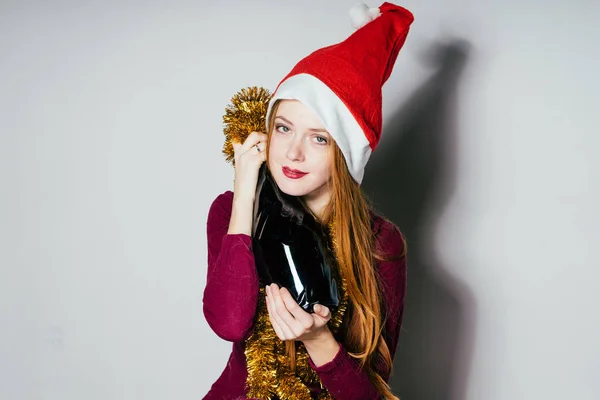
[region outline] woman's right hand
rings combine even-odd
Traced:
[[[235,168],[234,187],[234,199],[238,201],[249,202],[253,203],[255,196],[259,170],[261,165],[266,159],[266,146],[267,134],[258,132],[252,132],[246,139],[243,144],[239,143],[232,143],[234,151]]]

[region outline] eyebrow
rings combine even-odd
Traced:
[[[282,120],[292,126],[294,126],[294,124],[283,116],[278,115],[274,118],[276,119],[278,118]],[[325,129],[309,128],[309,131],[314,132],[320,132],[329,134],[327,130]]]

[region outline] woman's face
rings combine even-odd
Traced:
[[[271,133],[269,156],[269,168],[280,189],[286,194],[303,197],[309,207],[315,212],[319,212],[329,201],[329,192],[327,184],[331,176],[331,164],[333,140],[315,114],[301,102],[294,100],[285,100],[280,102],[275,115],[273,129]]]

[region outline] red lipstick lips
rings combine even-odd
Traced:
[[[298,179],[302,177],[308,173],[306,173],[298,170],[287,168],[289,167],[283,167],[282,170],[283,174],[287,177],[291,179]]]

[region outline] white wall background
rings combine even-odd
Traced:
[[[0,1],[0,398],[10,400],[201,399],[224,366],[231,346],[214,335],[202,316],[201,299],[206,274],[206,218],[209,205],[218,194],[232,187],[232,169],[221,156],[223,111],[231,96],[245,86],[258,85],[272,89],[297,61],[312,50],[343,39],[351,32],[347,11],[355,1],[137,1]],[[464,394],[448,393],[448,398],[464,400],[565,399],[597,399],[600,392],[600,312],[596,309],[600,266],[596,252],[600,238],[599,77],[600,5],[598,1],[406,1],[416,18],[408,40],[384,93],[384,112],[401,103],[432,73],[421,57],[435,41],[453,36],[467,40],[472,48],[459,84],[455,120],[458,127],[457,184],[449,203],[434,227],[434,251],[444,260],[445,272],[471,291],[475,308],[472,354]],[[429,376],[423,376],[412,386],[426,386]]]

